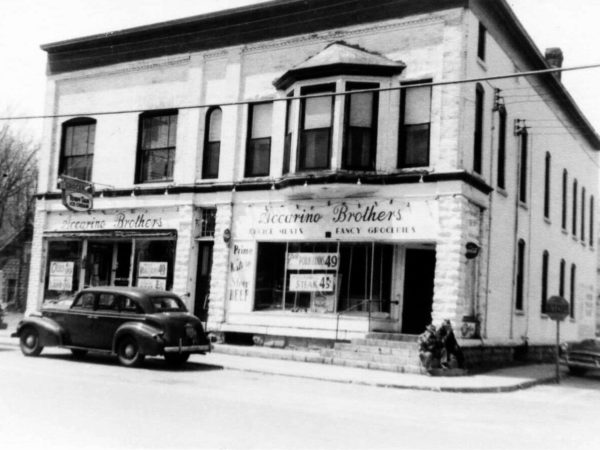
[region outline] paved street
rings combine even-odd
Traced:
[[[454,394],[392,389],[247,373],[204,364],[198,355],[182,371],[167,370],[159,359],[150,359],[144,369],[121,368],[114,359],[96,356],[82,361],[73,361],[69,353],[58,349],[45,350],[40,358],[24,358],[15,346],[0,346],[0,445],[4,448],[222,448],[326,448],[489,449],[541,449],[566,448],[570,450],[600,448],[600,436],[597,431],[600,396],[600,375],[579,379],[569,378],[560,386],[548,385],[511,393],[481,394]]]

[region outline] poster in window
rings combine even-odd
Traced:
[[[141,278],[139,278],[137,283],[137,287],[146,289],[161,290],[166,290],[166,279]]]
[[[339,262],[339,253],[310,253],[296,252],[294,253],[289,253],[287,265],[288,270],[337,270]]]
[[[59,291],[71,291],[73,283],[74,261],[50,261],[50,267],[48,285],[48,290]]]
[[[292,292],[333,292],[334,290],[336,278],[334,274],[322,273],[316,273],[314,274],[290,274],[289,291]]]
[[[152,277],[165,278],[167,277],[168,262],[139,262],[138,275],[141,278],[148,278]]]

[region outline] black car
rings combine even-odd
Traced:
[[[563,343],[561,346],[561,354],[562,364],[566,365],[571,373],[575,375],[582,375],[589,370],[596,370],[600,369],[600,339],[588,339],[578,342]]]
[[[168,364],[180,365],[186,362],[192,353],[204,354],[212,349],[200,320],[188,312],[182,300],[172,292],[126,287],[97,287],[81,290],[71,302],[44,305],[40,314],[26,317],[18,325],[13,337],[19,337],[21,350],[25,356],[38,356],[45,345],[69,348],[75,357],[83,357],[90,351],[116,354],[124,366],[139,366],[146,356],[163,355]]]

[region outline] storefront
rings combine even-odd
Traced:
[[[324,200],[241,203],[234,206],[226,301],[227,316],[225,330],[242,330],[272,334],[291,334],[331,338],[374,330],[382,330],[416,334],[431,322],[438,227],[437,202],[419,197],[409,201],[391,198],[365,199],[352,198],[342,201]]]
[[[92,286],[135,286],[169,290],[173,290],[179,221],[179,216],[175,208],[148,210],[99,210],[92,213],[62,212],[48,212],[44,236],[43,256],[44,286],[43,301],[60,299],[71,295],[82,288]]]

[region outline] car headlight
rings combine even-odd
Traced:
[[[568,343],[564,342],[566,343],[562,343],[559,347],[559,354],[561,355],[565,355],[568,353],[569,347]]]

